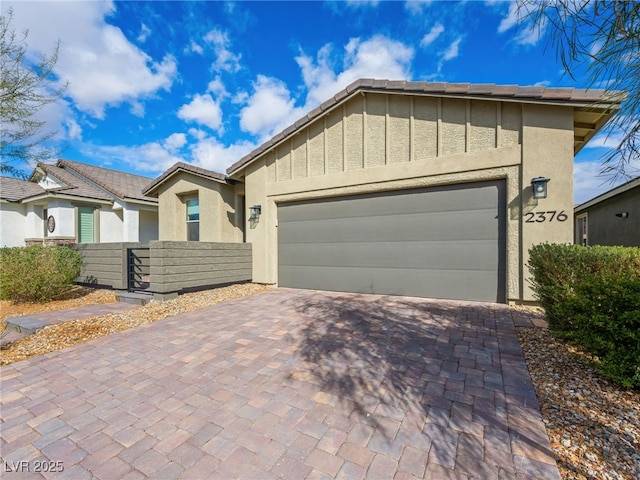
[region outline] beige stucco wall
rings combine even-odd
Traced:
[[[507,224],[507,296],[510,301],[533,301],[527,278],[528,247],[541,242],[572,242],[573,107],[544,106],[511,102],[472,100],[374,93],[358,94],[262,156],[243,170],[247,205],[262,204],[262,216],[257,223],[247,225],[247,241],[253,243],[253,278],[256,282],[277,283],[277,204],[287,201],[506,178],[508,215]],[[539,176],[550,177],[548,198],[536,201],[531,198],[530,179]],[[548,221],[551,215],[544,214],[545,221],[526,223],[530,212],[536,220],[539,211],[563,212],[568,216],[564,222]]]
[[[242,242],[242,230],[239,219],[235,189],[233,185],[228,185],[198,176],[183,172],[179,172],[163,183],[158,190],[159,208],[159,240],[164,241],[187,241],[186,220],[186,198],[199,197],[200,213],[200,241],[209,242]]]

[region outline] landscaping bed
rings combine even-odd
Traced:
[[[132,310],[52,325],[44,328],[35,334],[8,344],[0,353],[0,366],[65,348],[137,326],[149,323],[181,313],[212,305],[220,302],[234,299],[264,291],[271,287],[263,285],[247,283],[234,285],[181,295],[172,300],[161,302],[153,301],[144,306]],[[107,303],[115,300],[115,292],[108,290],[98,290],[85,295],[46,304],[2,304],[2,320],[7,317],[73,308],[99,303]],[[104,301],[95,303],[95,299]]]
[[[547,328],[517,328],[517,334],[525,355],[526,362],[539,402],[543,419],[563,480],[584,479],[624,479],[634,480],[640,478],[640,391],[627,391],[602,376],[590,364],[589,355],[558,339]]]

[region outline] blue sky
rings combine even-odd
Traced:
[[[55,74],[70,83],[63,100],[43,111],[42,116],[57,133],[56,143],[66,146],[64,158],[154,177],[179,160],[220,172],[359,77],[431,81],[586,87],[586,79],[571,80],[564,72],[552,49],[546,48],[539,31],[518,24],[514,3],[497,1],[429,1],[251,2],[185,1],[163,2],[59,1],[39,2],[2,0],[2,15],[11,7],[14,12],[13,25],[18,32],[28,28],[29,55],[36,58],[60,41],[60,53]],[[606,139],[599,135],[577,156],[575,167],[575,200],[578,204],[613,187],[606,178],[598,177],[600,156],[606,151]]]

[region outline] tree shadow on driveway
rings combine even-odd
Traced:
[[[376,411],[392,417],[396,409],[426,414],[450,410],[454,403],[461,409],[466,405],[471,409],[473,397],[464,391],[466,376],[475,373],[478,378],[477,386],[482,388],[485,380],[493,379],[497,387],[501,387],[501,372],[494,316],[489,314],[492,308],[476,304],[428,301],[403,297],[386,297],[362,295],[316,294],[296,300],[295,309],[305,319],[295,339],[299,344],[298,353],[303,360],[309,378],[324,390],[354,402],[357,414],[364,417]]]
[[[400,297],[308,292],[289,300],[303,321],[290,337],[300,359],[289,377],[316,384],[323,392],[335,395],[336,401],[348,403],[354,420],[374,426],[385,438],[380,440],[391,453],[398,445],[393,441],[408,419],[420,425],[418,435],[406,436],[408,440],[421,442],[425,439],[431,446],[430,455],[437,463],[472,474],[487,468],[486,475],[511,464],[515,470],[536,476],[556,478],[557,473],[535,395],[516,335],[510,308],[505,305],[419,299]]]

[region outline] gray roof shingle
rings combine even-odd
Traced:
[[[39,163],[28,181],[9,177],[2,177],[0,198],[10,201],[19,201],[38,195],[48,193],[57,193],[71,196],[110,202],[116,198],[126,201],[136,200],[157,203],[156,198],[146,196],[141,192],[153,179],[146,177],[67,160],[60,160],[55,164]],[[44,188],[37,183],[40,171],[54,178],[61,186],[53,188]]]
[[[30,181],[12,177],[0,176],[0,199],[15,202],[44,193],[46,191],[39,185]]]
[[[58,188],[50,189],[46,189],[45,192],[50,191],[80,197],[108,201],[113,200],[113,197],[85,182],[69,171],[56,165],[41,163],[37,166],[48,175],[52,176],[64,185]]]
[[[143,200],[157,203],[157,199],[144,195],[143,191],[152,179],[148,177],[141,176],[87,164],[62,159],[58,161],[56,165],[58,168],[67,169],[82,176],[106,190],[118,198],[123,199]]]

